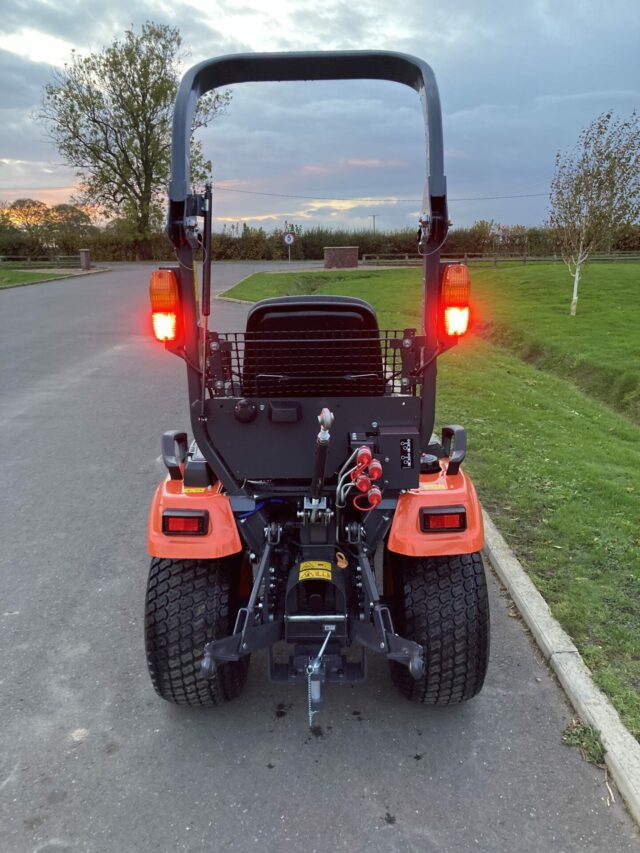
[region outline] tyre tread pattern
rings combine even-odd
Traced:
[[[200,663],[205,643],[231,634],[237,609],[239,574],[236,563],[229,559],[209,560],[176,560],[152,558],[146,596],[145,625],[145,642],[147,663],[154,689],[162,698],[179,705],[192,706],[212,706],[222,704],[234,698],[241,692],[247,677],[249,657],[243,657],[240,661],[220,664],[212,679],[205,679],[200,672]]]
[[[475,553],[466,555],[426,558],[410,558],[391,555],[394,562],[395,588],[401,590],[396,601],[396,629],[400,634],[421,644],[425,650],[425,675],[416,681],[407,668],[395,662],[390,663],[393,682],[404,696],[416,702],[431,705],[451,705],[470,699],[481,690],[487,670],[489,651],[489,608],[485,574],[481,554]]]

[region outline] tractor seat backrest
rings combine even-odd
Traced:
[[[276,297],[259,302],[249,311],[246,328],[243,371],[243,393],[247,396],[279,397],[366,396],[384,395],[385,384],[379,332],[375,311],[367,302],[355,298],[338,296]]]

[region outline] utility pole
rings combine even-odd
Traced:
[[[376,233],[376,219],[378,215],[376,214],[370,214],[369,217],[372,218],[373,222],[373,233]]]

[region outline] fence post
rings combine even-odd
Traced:
[[[82,271],[89,271],[91,268],[90,249],[79,249],[80,259],[80,266]]]
[[[497,267],[497,256],[495,252],[494,251],[493,258],[493,267]]]

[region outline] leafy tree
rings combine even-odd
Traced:
[[[495,222],[492,220],[477,220],[469,229],[469,233],[472,243],[475,247],[472,251],[485,253],[495,248],[498,237]]]
[[[4,234],[7,233],[16,233],[17,229],[10,216],[10,203],[5,201],[0,201],[0,233]]]
[[[617,233],[626,225],[636,223],[640,217],[640,125],[638,116],[634,111],[628,119],[617,119],[610,111],[602,114],[582,131],[574,148],[557,154],[550,196],[551,210],[549,224],[554,229],[562,256],[574,280],[570,315],[576,315],[581,268],[595,249],[602,248],[610,250]]]
[[[81,247],[81,243],[85,241],[95,230],[92,224],[89,214],[76,205],[68,204],[59,204],[50,208],[47,214],[46,228],[49,239],[62,254],[76,254]]]
[[[62,71],[55,71],[53,81],[44,87],[43,101],[37,116],[46,125],[51,138],[65,162],[75,168],[81,180],[81,202],[96,207],[105,215],[124,217],[133,223],[143,246],[162,219],[161,202],[169,179],[171,122],[174,102],[180,77],[180,64],[184,57],[179,29],[147,21],[138,32],[127,30],[122,40],[116,39],[102,51],[80,56],[74,53]],[[207,125],[230,101],[230,93],[210,93],[199,100],[192,132]],[[212,166],[203,159],[200,146],[192,138],[192,177],[194,181],[203,181]]]
[[[34,199],[26,198],[22,198],[10,203],[8,207],[8,215],[11,222],[31,239],[37,239],[41,234],[43,226],[46,220],[49,209],[45,203]]]

